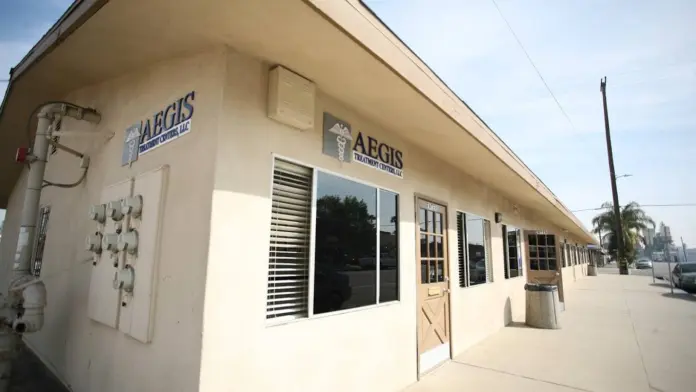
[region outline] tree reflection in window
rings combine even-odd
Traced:
[[[314,314],[377,304],[377,195],[378,189],[373,187],[319,172],[317,180],[314,292]],[[396,280],[398,268],[396,211],[397,207],[396,194],[380,190],[380,196],[386,199],[379,202],[383,213],[380,217],[380,256],[382,269],[393,267],[393,274],[380,273],[380,282],[383,287],[380,290],[381,302],[398,299]],[[388,287],[384,283],[390,276],[394,284]],[[382,227],[389,227],[389,231],[382,235]],[[390,261],[389,255],[395,256]],[[390,203],[389,196],[394,199]],[[384,215],[388,215],[386,223]]]

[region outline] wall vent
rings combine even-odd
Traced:
[[[314,117],[316,88],[314,83],[296,74],[281,66],[277,66],[271,69],[269,76],[268,109],[268,116],[277,121],[301,130],[306,130],[313,129],[314,125]]]

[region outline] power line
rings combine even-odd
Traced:
[[[505,17],[497,3],[496,0],[491,0],[498,12],[500,16],[503,20],[514,37],[520,47],[526,56],[529,62],[532,66],[548,91],[554,100],[560,110],[570,124],[574,131],[576,131],[574,124],[568,115],[544,78],[514,30],[511,25]]]
[[[696,207],[696,203],[684,203],[678,204],[639,204],[639,207],[692,207]],[[595,211],[607,209],[613,207],[610,206],[606,207],[601,207],[575,210],[570,211],[572,212]]]

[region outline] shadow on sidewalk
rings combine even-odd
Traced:
[[[657,283],[651,283],[650,286],[659,287],[668,288],[670,287],[669,283],[659,283],[655,282]]]
[[[673,298],[680,299],[692,302],[696,302],[696,296],[686,293],[673,293],[675,294],[667,293],[663,293],[662,295],[669,298]]]
[[[530,327],[522,322],[511,322],[505,326],[508,328],[516,328],[529,329],[533,327]]]

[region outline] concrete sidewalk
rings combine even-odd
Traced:
[[[515,325],[507,327],[438,369],[407,390],[409,392],[434,391],[535,391],[577,391],[640,392],[646,391],[679,392],[696,391],[696,297],[675,290],[675,296],[669,295],[669,287],[660,281],[653,285],[651,277],[637,276],[600,275],[579,280],[566,295],[566,311],[561,315],[562,330],[539,330]]]

